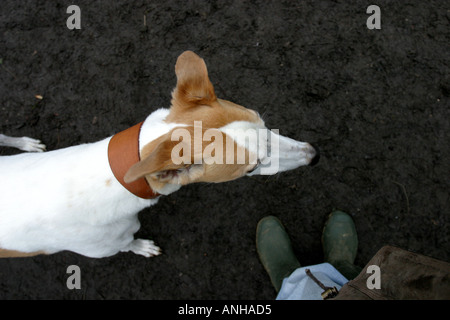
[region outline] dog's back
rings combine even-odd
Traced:
[[[98,244],[102,238],[112,242],[113,247],[118,248],[110,234],[123,234],[122,227],[138,230],[139,224],[136,216],[129,216],[133,221],[124,225],[114,224],[117,219],[116,213],[124,211],[120,206],[121,202],[126,203],[127,211],[135,213],[147,205],[150,201],[127,195],[117,181],[111,178],[111,172],[108,164],[106,151],[109,138],[96,143],[82,145],[44,153],[27,153],[11,156],[0,157],[0,227],[0,248],[12,247],[16,250],[27,252],[37,251],[46,248],[46,254],[64,250],[70,250],[92,256],[103,256],[116,253],[116,249],[108,252],[109,248]],[[106,190],[99,197],[98,190]]]

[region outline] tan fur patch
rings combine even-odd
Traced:
[[[233,180],[242,176],[254,165],[249,163],[250,157],[247,150],[238,146],[230,137],[218,130],[223,137],[223,145],[215,148],[226,148],[226,139],[231,140],[234,153],[235,161],[225,160],[221,163],[209,163],[195,164],[195,157],[205,160],[202,156],[205,148],[214,144],[214,142],[206,141],[194,141],[194,121],[201,121],[203,133],[208,129],[217,129],[236,121],[244,121],[264,124],[256,112],[226,100],[217,99],[213,86],[209,79],[206,65],[203,59],[191,51],[187,51],[179,56],[175,68],[178,83],[172,93],[171,109],[165,121],[169,123],[178,123],[188,126],[181,128],[190,131],[192,138],[189,145],[193,148],[200,145],[202,154],[195,154],[196,150],[192,150],[191,154],[192,158],[190,163],[174,164],[171,158],[172,151],[179,143],[179,141],[171,141],[172,134],[177,128],[144,146],[141,152],[141,161],[130,168],[125,177],[125,182],[130,182],[145,176],[151,187],[156,191],[160,190],[168,183],[183,185],[194,182],[220,182]],[[237,158],[238,154],[245,154],[245,159],[241,164]],[[222,154],[224,159],[229,151],[224,149]]]
[[[209,105],[200,105],[195,107],[183,108],[172,107],[168,116],[165,122],[172,123],[178,123],[182,124],[193,125],[195,121],[202,121],[202,126],[205,128],[220,128],[235,121],[245,121],[257,123],[263,123],[256,112],[239,105],[232,102],[220,99],[217,100],[210,102]]]
[[[206,65],[203,59],[191,51],[187,51],[179,56],[175,67],[175,71],[177,78],[177,84],[172,93],[172,97],[170,113],[166,120],[168,123],[180,123],[189,125],[193,125],[193,121],[202,121],[203,128],[219,128],[234,121],[241,121],[260,122],[261,120],[256,112],[226,100],[218,99],[215,94],[213,86],[209,79]]]
[[[155,190],[159,190],[168,182],[174,183],[170,178],[177,178],[176,183],[183,185],[195,182],[220,182],[233,180],[245,174],[252,165],[250,162],[250,156],[247,150],[237,145],[232,138],[218,130],[214,131],[216,135],[221,137],[220,141],[202,141],[207,129],[202,128],[201,134],[196,136],[194,127],[178,127],[173,129],[168,133],[151,142],[142,149],[141,156],[143,160],[131,167],[125,176],[125,182],[131,182],[145,176],[151,187]],[[180,144],[184,144],[184,148],[190,151],[190,156],[187,163],[181,163],[177,164],[172,161],[172,151]],[[179,129],[186,131],[191,139],[190,141],[172,141],[172,135],[174,131]],[[214,161],[204,158],[206,147],[211,152],[211,156],[214,157]],[[198,150],[195,149],[194,145],[198,146]],[[173,171],[171,176],[168,171]]]
[[[5,258],[24,257],[29,257],[43,254],[47,254],[45,252],[41,251],[26,253],[28,252],[23,252],[12,250],[0,249],[0,258]]]

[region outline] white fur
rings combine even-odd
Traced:
[[[168,132],[176,127],[183,127],[187,125],[176,123],[168,123],[163,120],[168,116],[170,109],[160,108],[152,113],[144,122],[141,128],[141,131],[139,139],[140,141],[139,143],[141,151],[146,144],[156,139],[162,135]],[[168,195],[179,190],[182,186],[178,184],[173,184],[167,183],[162,189],[157,191],[163,195]]]
[[[160,249],[150,240],[134,239],[134,234],[139,229],[138,212],[145,208],[157,203],[158,199],[147,200],[139,198],[127,191],[115,178],[110,168],[107,153],[110,137],[99,142],[81,145],[44,153],[28,153],[17,155],[0,157],[0,249],[13,250],[23,252],[44,251],[49,254],[64,250],[69,250],[90,257],[104,257],[113,255],[121,251],[129,251],[149,257],[160,253]],[[314,148],[308,144],[289,139],[267,129],[262,122],[257,124],[243,121],[236,121],[220,129],[234,139],[237,143],[257,155],[258,163],[263,163],[251,174],[270,174],[291,169],[309,163],[315,154]],[[169,109],[159,109],[148,116],[141,128],[139,139],[141,149],[147,144],[182,124],[166,123],[165,119],[169,113]],[[169,194],[179,189],[182,185],[166,184],[163,190],[157,190],[161,194]],[[248,130],[263,130],[268,138],[259,136],[247,139],[245,133]],[[15,146],[22,145],[23,138],[8,140],[6,136],[0,136],[0,143],[6,141]],[[36,140],[31,144],[38,145],[37,151],[42,151],[42,145]],[[267,146],[271,147],[271,153],[266,152]],[[269,168],[262,165],[269,163]]]
[[[255,123],[244,121],[235,121],[219,129],[229,136],[240,146],[246,148],[250,153],[255,154],[257,159],[249,159],[255,163],[259,163],[256,169],[246,175],[272,175],[281,172],[297,168],[297,167],[309,164],[316,155],[316,150],[308,143],[297,141],[287,137],[278,134],[277,130],[270,130],[265,127],[263,123]]]
[[[139,198],[130,193],[117,182],[109,166],[107,155],[107,149],[110,137],[101,141],[44,153],[28,153],[17,155],[0,157],[0,248],[25,252],[43,250],[48,253],[69,250],[91,257],[104,257],[116,254],[120,251],[130,251],[147,256],[158,254],[160,250],[151,241],[134,239],[133,235],[140,227],[137,214],[140,210],[156,203],[157,199],[148,200]],[[141,146],[168,132],[174,125],[163,122],[169,110],[162,109],[156,111],[147,118],[141,130]]]

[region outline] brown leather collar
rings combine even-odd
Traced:
[[[139,146],[139,135],[143,122],[140,123],[115,135],[111,139],[108,146],[108,159],[112,171],[117,180],[131,193],[141,198],[148,199],[156,198],[159,194],[153,191],[144,177],[130,183],[125,183],[123,177],[131,166],[140,161]]]

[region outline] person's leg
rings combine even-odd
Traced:
[[[362,268],[354,265],[358,247],[358,240],[355,226],[351,217],[346,213],[339,211],[334,211],[329,217],[323,230],[322,241],[325,261],[332,265],[343,275],[349,280],[353,279],[361,272]]]
[[[271,281],[278,293],[282,285],[283,279],[287,277],[298,268],[301,266],[294,254],[289,237],[286,232],[281,222],[276,218],[271,215],[260,220],[257,226],[256,237],[256,241],[257,251],[261,262],[270,277]]]
[[[278,294],[276,298],[280,300],[289,299],[309,299],[322,299],[321,294],[325,291],[311,277],[307,275],[306,270],[309,269],[312,275],[326,287],[335,287],[338,289],[348,281],[345,277],[340,274],[333,266],[327,263],[305,267],[301,267],[299,262],[294,254],[290,240],[281,222],[276,218],[272,216],[264,217],[259,223],[257,227],[256,242],[258,254],[263,265],[269,276],[274,287]]]

